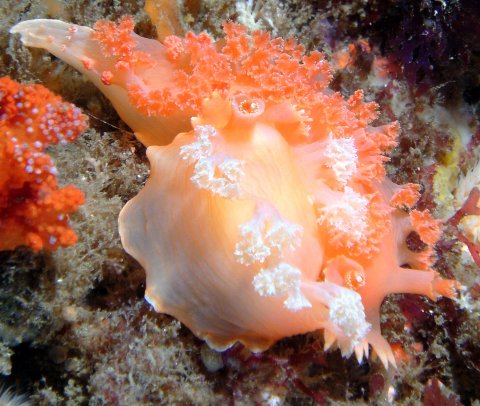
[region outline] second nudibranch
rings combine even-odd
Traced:
[[[455,295],[456,281],[442,279],[432,268],[433,247],[440,236],[440,224],[428,212],[414,209],[419,196],[419,184],[395,185],[385,177],[386,154],[396,145],[398,123],[372,127],[378,115],[376,103],[366,103],[360,90],[347,99],[327,88],[332,76],[332,68],[319,51],[308,54],[293,40],[272,39],[267,32],[247,33],[244,27],[230,23],[224,24],[225,38],[215,43],[207,34],[166,37],[163,43],[135,35],[131,18],[126,17],[118,24],[101,21],[92,29],[54,20],[33,20],[20,23],[13,28],[27,46],[44,48],[82,72],[100,88],[147,149],[152,171],[144,189],[123,208],[118,222],[123,247],[144,266],[147,278],[146,297],[157,311],[174,315],[213,348],[223,350],[238,341],[254,351],[263,351],[283,337],[324,329],[326,349],[336,344],[345,356],[354,352],[359,360],[368,355],[369,343],[385,365],[396,365],[392,350],[380,332],[380,306],[386,295],[393,293],[417,293],[433,298]],[[405,238],[415,231],[425,245],[419,253],[408,249]]]

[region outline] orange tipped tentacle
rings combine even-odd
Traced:
[[[392,197],[390,201],[390,205],[394,207],[401,208],[401,207],[412,208],[417,202],[420,197],[420,185],[412,183],[404,184],[399,190],[398,189]]]
[[[415,230],[419,235],[423,242],[429,245],[433,245],[437,242],[440,237],[441,233],[441,221],[433,218],[432,214],[427,210],[422,211],[416,210],[412,210],[409,214],[412,224]]]
[[[452,299],[457,297],[458,293],[462,286],[458,281],[450,279],[445,279],[441,277],[437,274],[432,283],[433,285],[433,292],[436,297],[440,297],[442,296],[447,297]]]

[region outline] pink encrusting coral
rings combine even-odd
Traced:
[[[52,250],[74,244],[78,239],[68,224],[68,214],[75,212],[84,201],[83,193],[71,185],[59,189],[57,183],[57,171],[52,158],[43,151],[50,145],[74,141],[87,127],[86,118],[76,106],[65,102],[41,85],[22,85],[4,76],[0,81],[0,250],[12,250],[21,245],[28,246],[36,251],[43,249]]]
[[[442,279],[432,268],[433,246],[440,235],[440,225],[428,212],[413,209],[419,196],[419,185],[396,186],[385,177],[386,154],[396,145],[398,123],[371,126],[378,116],[376,103],[364,101],[360,90],[346,100],[328,88],[333,69],[319,52],[304,53],[304,49],[293,40],[272,39],[267,32],[247,33],[244,27],[230,23],[224,24],[225,38],[215,43],[207,34],[188,33],[185,38],[169,36],[162,43],[135,35],[131,18],[124,18],[120,23],[98,22],[94,30],[52,20],[30,20],[13,27],[26,45],[45,48],[86,74],[112,101],[122,117],[146,145],[152,171],[144,189],[123,208],[118,222],[124,248],[144,266],[147,274],[146,298],[158,311],[174,315],[215,349],[224,349],[239,341],[254,351],[264,350],[283,337],[323,329],[326,349],[336,344],[345,356],[354,352],[359,360],[368,355],[370,343],[386,367],[396,364],[393,353],[380,331],[380,305],[387,294],[409,292],[434,298],[455,295],[456,281]],[[415,231],[426,245],[423,252],[410,251],[405,239]]]

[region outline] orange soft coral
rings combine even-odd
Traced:
[[[304,54],[304,49],[292,40],[272,39],[266,32],[247,33],[245,27],[225,23],[225,39],[215,43],[207,34],[188,34],[183,38],[169,36],[162,43],[135,36],[128,17],[117,26],[107,23],[97,24],[96,31],[75,26],[77,34],[68,36],[70,25],[58,21],[36,20],[20,23],[11,32],[21,33],[24,44],[45,48],[85,73],[111,99],[121,115],[146,145],[152,168],[146,187],[120,213],[119,225],[123,246],[145,267],[147,275],[146,299],[159,311],[174,315],[215,348],[224,349],[238,340],[254,351],[262,350],[283,337],[324,328],[326,349],[336,342],[344,355],[354,352],[360,361],[371,344],[385,366],[395,363],[393,353],[380,332],[380,306],[386,294],[408,292],[430,296],[454,295],[455,281],[442,280],[429,266],[440,226],[425,212],[409,211],[418,198],[418,185],[401,187],[385,179],[385,154],[396,145],[397,123],[374,127],[378,105],[364,102],[362,91],[357,91],[348,100],[326,88],[333,72],[321,53]],[[406,243],[407,236],[416,230],[427,246],[423,252],[411,252]],[[86,56],[95,62],[89,70],[80,61]],[[101,79],[104,71],[114,72],[106,83]]]
[[[22,85],[4,76],[0,81],[0,250],[11,250],[21,245],[26,245],[37,251],[42,249],[53,250],[74,244],[78,238],[68,224],[68,214],[74,212],[84,201],[84,194],[72,186],[59,189],[56,182],[56,169],[52,160],[44,151],[48,145],[73,141],[86,127],[86,119],[75,106],[65,102],[40,85]]]

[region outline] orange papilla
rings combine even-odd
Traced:
[[[360,240],[352,240],[348,233],[338,233],[333,237],[331,241],[335,247],[336,252],[338,249],[338,254],[344,254],[347,247],[349,256],[357,258],[357,260],[366,260],[371,258],[379,252],[381,244],[386,232],[391,228],[390,211],[384,205],[380,196],[377,192],[369,196],[370,201],[368,205],[368,212],[366,218],[367,227],[364,234]]]
[[[247,34],[245,27],[227,22],[224,26],[225,38],[217,44],[205,33],[195,34],[189,31],[183,39],[175,36],[167,36],[164,41],[166,55],[174,70],[173,82],[161,89],[149,89],[147,85],[129,84],[128,89],[131,103],[145,114],[167,116],[178,110],[184,111],[189,109],[198,114],[204,100],[214,93],[227,96],[233,86],[254,98],[280,103],[288,100],[300,109],[308,110],[315,100],[319,92],[327,86],[332,77],[332,68],[319,51],[304,55],[304,48],[293,39],[285,40],[278,38],[271,39],[268,33],[260,31]],[[132,18],[124,17],[119,24],[103,21],[96,24],[92,38],[99,42],[105,56],[115,56],[118,63],[138,64],[139,59],[145,60],[149,56],[135,51],[136,45],[132,35],[133,23]],[[143,54],[141,59],[137,54]]]
[[[113,56],[123,56],[130,55],[133,51],[137,44],[131,33],[132,34],[134,26],[134,22],[131,16],[124,16],[117,25],[116,23],[110,21],[102,20],[96,22],[94,26],[94,31],[92,34],[92,38],[100,44],[103,54],[108,57]]]
[[[307,109],[315,100],[317,93],[325,87],[331,79],[331,68],[321,53],[315,51],[309,55],[303,56],[304,48],[296,43],[293,39],[287,41],[277,38],[271,40],[269,34],[257,31],[252,34],[253,46],[241,57],[240,68],[235,72],[238,78],[245,78],[254,83],[257,89],[255,96],[279,103],[289,100],[294,104]],[[227,35],[227,48],[229,45],[229,39]]]
[[[48,145],[75,140],[86,127],[86,119],[75,106],[64,102],[41,85],[21,85],[7,77],[0,79],[0,250],[11,250],[20,245],[26,245],[37,251],[45,247],[50,250],[69,245],[75,242],[74,234],[67,224],[68,214],[75,211],[84,201],[84,194],[71,185],[59,190],[56,180],[56,169],[52,160],[44,151]]]
[[[151,91],[147,93],[138,85],[129,85],[127,88],[130,102],[142,113],[149,117],[150,116],[160,115],[167,116],[176,112],[178,108],[176,101],[169,88],[163,88],[165,89]]]
[[[140,51],[135,50],[137,43],[133,35],[134,22],[131,16],[124,16],[117,25],[110,21],[101,20],[95,23],[94,30],[91,35],[93,39],[99,43],[104,57],[116,57],[115,68],[122,71],[137,67],[148,67],[153,65],[154,63],[148,54]]]
[[[331,252],[327,250],[327,256],[344,255],[347,248],[348,256],[364,260],[369,259],[379,252],[381,244],[386,233],[391,228],[390,209],[383,203],[382,198],[379,193],[375,192],[366,196],[369,200],[367,208],[365,233],[359,240],[352,240],[350,233],[342,233],[334,232],[331,236],[330,242]]]
[[[370,163],[374,163],[375,167],[372,173],[379,173],[374,177],[380,180],[383,173],[382,167],[385,160],[383,154],[388,152],[395,145],[399,129],[398,123],[372,128],[366,125],[377,118],[377,104],[373,102],[367,103],[363,102],[363,91],[358,91],[345,103],[341,93],[328,94],[320,93],[315,94],[315,100],[311,107],[311,114],[314,119],[312,134],[318,139],[323,139],[331,133],[335,138],[356,137],[356,146],[362,156],[362,162],[365,162],[365,167],[369,167]]]
[[[86,56],[85,56],[81,58],[81,61],[86,70],[91,70],[93,69],[95,65],[95,61],[93,59]]]
[[[382,126],[376,127],[369,132],[378,144],[383,153],[389,153],[393,147],[397,146],[397,139],[400,132],[400,127],[399,123],[395,121]]]
[[[128,87],[130,100],[135,107],[148,116],[157,115],[168,116],[179,110],[191,110],[195,112],[199,111],[204,99],[208,97],[214,92],[222,94],[228,90],[233,80],[230,65],[227,57],[217,51],[215,45],[209,36],[204,33],[197,35],[188,32],[184,40],[174,37],[167,37],[167,57],[173,62],[179,59],[188,61],[187,67],[179,67],[174,73],[172,84],[161,89],[151,90],[145,89],[133,84]]]
[[[354,112],[356,116],[359,121],[359,124],[363,127],[375,120],[378,116],[378,104],[374,102],[364,102],[364,94],[363,90],[356,90],[353,95],[348,98],[347,103],[350,110]]]
[[[412,253],[413,259],[408,264],[417,269],[424,270],[430,270],[433,265],[435,257],[435,253],[433,248],[430,246],[428,246],[420,252]]]
[[[382,198],[379,193],[374,193],[368,197],[371,199],[368,207],[368,229],[366,241],[369,242],[363,247],[358,247],[359,249],[360,255],[364,255],[365,258],[369,258],[379,252],[380,246],[387,231],[385,230],[390,230],[392,226],[391,221],[391,210],[383,202]]]
[[[382,154],[382,151],[369,132],[361,131],[357,135],[355,140],[359,158],[362,164],[357,173],[354,175],[357,180],[367,185],[371,185],[371,181],[381,181],[385,175],[385,169],[383,164],[389,159],[386,156]]]
[[[370,185],[372,181],[381,181],[385,176],[385,172],[384,163],[390,159],[385,155],[397,144],[396,140],[399,132],[399,126],[397,122],[393,123],[374,128],[368,127],[366,131],[359,128],[355,133],[355,142],[359,157],[362,164],[358,172],[355,176],[358,180],[366,185]]]
[[[436,277],[433,282],[433,290],[434,294],[451,298],[457,297],[458,291],[461,287],[461,284],[455,280],[442,279],[441,277]]]
[[[409,214],[412,225],[414,229],[419,235],[422,241],[428,245],[433,246],[437,242],[440,237],[441,233],[440,225],[441,221],[433,218],[432,214],[427,210],[422,211],[416,210],[412,210]]]
[[[183,41],[180,37],[174,35],[170,35],[164,39],[163,43],[166,49],[166,53],[167,57],[171,62],[175,62],[185,53],[185,49]]]
[[[107,70],[106,70],[102,72],[101,76],[101,80],[103,84],[107,86],[112,84],[113,74],[111,71]]]
[[[417,202],[420,197],[420,185],[413,183],[408,183],[403,185],[400,189],[395,192],[390,201],[390,205],[393,207],[402,208],[400,207],[412,208]]]
[[[309,106],[309,112],[312,119],[312,134],[315,140],[325,140],[331,133],[335,138],[349,137],[353,136],[356,132],[358,128],[356,124],[356,119],[355,114],[346,107],[342,95],[337,92],[332,94],[318,93],[315,97],[315,101]]]
[[[348,50],[344,50],[336,52],[333,56],[333,60],[336,68],[340,70],[348,67],[351,66],[354,60],[355,56],[353,52],[352,51],[352,44],[348,45]],[[355,47],[353,45],[353,51],[355,51]]]

